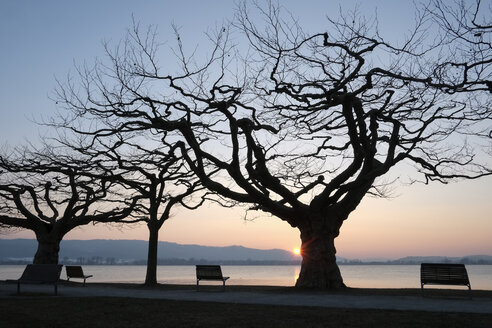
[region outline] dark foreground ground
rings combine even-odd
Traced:
[[[284,328],[327,327],[435,327],[492,327],[492,314],[448,313],[419,312],[413,311],[335,309],[314,307],[212,303],[155,299],[146,299],[98,297],[78,298],[41,296],[35,295],[0,298],[0,319],[2,327],[64,327],[130,327],[134,328],[141,327],[280,327]]]
[[[301,301],[294,305],[254,304],[239,304],[232,301],[227,303],[222,302],[179,300],[153,298],[156,294],[161,295],[179,291],[181,295],[204,296],[212,298],[238,294],[266,297],[273,295],[275,300],[292,299],[302,300],[312,297],[317,299],[343,297],[376,299],[382,297],[389,301],[409,297],[417,302],[428,300],[442,304],[449,302],[461,304],[491,304],[492,291],[476,291],[437,289],[428,289],[423,295],[420,289],[350,289],[326,292],[304,291],[288,287],[246,286],[229,286],[224,294],[215,286],[204,286],[202,292],[195,292],[195,286],[185,285],[159,285],[151,288],[136,284],[92,284],[83,288],[80,283],[62,282],[59,290],[60,296],[53,296],[50,286],[42,286],[41,292],[26,288],[19,296],[15,292],[15,284],[2,282],[0,297],[0,327],[61,327],[65,328],[88,327],[219,327],[280,327],[284,328],[331,327],[457,327],[461,328],[474,327],[492,327],[492,308],[484,313],[440,312],[429,312],[417,310],[389,310],[362,308],[335,308],[327,306],[303,306]],[[123,294],[110,296],[109,291],[124,290]],[[90,290],[103,291],[96,295],[89,294]]]

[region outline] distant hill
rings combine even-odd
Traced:
[[[9,259],[7,258],[19,259],[32,258],[35,253],[37,248],[37,244],[36,240],[32,239],[0,239],[0,259]]]
[[[178,262],[191,259],[195,262],[204,261],[254,262],[263,261],[275,262],[284,261],[298,261],[299,258],[284,250],[278,249],[262,250],[237,246],[217,247],[194,245],[185,245],[168,242],[158,242],[158,257],[163,260]],[[99,240],[65,240],[61,241],[59,259],[63,261],[82,259],[103,262],[123,263],[144,261],[147,257],[147,241],[135,240]],[[0,261],[13,260],[31,260],[36,250],[37,242],[33,239],[0,239]]]
[[[393,260],[383,259],[370,260],[366,259],[358,260],[340,259],[337,261],[341,264],[347,264],[345,265],[356,264],[358,265],[363,264],[374,264],[397,265],[419,265],[422,263],[452,263],[475,264],[492,265],[492,256],[486,255],[469,255],[471,256],[457,257],[433,256],[410,256],[397,259]]]
[[[168,242],[159,242],[158,249],[159,264],[192,264],[205,263],[228,264],[295,264],[300,263],[300,258],[287,251],[279,249],[262,250],[237,246],[218,247],[195,245],[186,245]],[[147,241],[137,240],[107,240],[97,239],[95,240],[65,240],[61,242],[60,257],[60,262],[65,264],[69,263],[92,264],[145,264],[147,256]],[[492,264],[492,256],[484,255],[471,255],[462,257],[424,256],[410,256],[394,260],[377,259],[353,260],[342,258],[337,258],[338,264],[360,264],[414,265],[426,262],[437,263],[491,264]],[[27,263],[31,262],[37,247],[37,242],[33,239],[0,239],[0,264]]]
[[[469,255],[471,256],[459,257],[454,257],[432,256],[412,256],[406,257],[396,260],[390,261],[394,264],[409,264],[432,263],[453,263],[476,264],[492,264],[492,256],[484,255]]]

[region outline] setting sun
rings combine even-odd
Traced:
[[[300,248],[295,248],[294,247],[293,252],[295,255],[300,255],[301,253],[301,252]]]

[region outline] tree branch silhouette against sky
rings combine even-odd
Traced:
[[[58,106],[49,97],[55,98],[53,92],[56,87],[55,75],[62,82],[70,70],[74,74],[74,61],[79,68],[99,57],[104,60],[104,43],[111,49],[125,36],[126,30],[132,26],[132,17],[143,26],[153,24],[157,26],[158,39],[167,56],[157,58],[160,66],[172,70],[176,59],[171,49],[176,43],[173,27],[178,31],[183,45],[183,52],[201,59],[201,51],[207,48],[208,37],[234,15],[234,5],[228,1],[205,4],[201,3],[147,2],[141,5],[130,2],[89,2],[82,4],[69,4],[59,0],[41,5],[36,2],[0,4],[1,30],[4,45],[1,55],[0,102],[2,143],[22,143],[24,136],[35,143],[38,127],[28,119],[41,120],[54,114]],[[386,192],[390,199],[365,198],[343,226],[336,242],[338,255],[351,258],[380,257],[393,257],[409,255],[462,255],[481,253],[492,254],[492,244],[487,233],[492,227],[490,185],[491,177],[444,185],[432,181],[429,185],[411,184],[417,176],[412,165],[404,164],[397,167],[379,186],[395,181],[390,189],[372,189],[373,193]],[[168,241],[214,245],[240,244],[251,247],[292,249],[299,246],[299,233],[288,224],[265,214],[249,216],[253,221],[243,221],[244,209],[225,209],[209,204],[193,212],[180,211],[169,221],[160,238]],[[340,4],[343,11],[357,7],[359,12],[369,20],[377,13],[377,23],[382,39],[392,43],[408,39],[410,30],[415,25],[413,3],[405,1],[375,1],[370,4],[347,1],[329,4],[324,1],[314,1],[302,5],[294,1],[283,1],[282,5],[291,12],[306,35],[313,36],[319,47],[323,47],[324,33],[329,25],[326,15],[337,18]],[[145,227],[121,231],[104,228],[93,230],[86,228],[69,233],[66,238],[83,239],[99,238],[146,239]],[[296,124],[316,129],[307,115]],[[30,237],[29,233],[19,233],[0,236],[4,238]],[[374,71],[373,79],[380,79],[380,72]],[[282,109],[288,119],[290,107]],[[41,126],[41,135],[50,134]],[[310,57],[311,63],[316,66],[316,58]],[[437,132],[431,138],[442,138]],[[231,34],[233,42],[238,36]],[[192,224],[197,230],[188,229]],[[331,34],[325,42],[331,42]],[[251,24],[250,33],[255,33]]]

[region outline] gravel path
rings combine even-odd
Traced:
[[[58,297],[89,297],[100,296],[180,300],[191,301],[234,303],[255,304],[266,304],[296,306],[313,306],[335,308],[384,309],[442,312],[492,313],[492,299],[487,297],[460,298],[440,297],[369,295],[346,295],[342,293],[316,292],[297,292],[293,293],[277,292],[270,290],[262,291],[257,289],[249,291],[228,290],[219,293],[218,289],[198,292],[191,288],[170,290],[164,289],[126,288],[120,286],[94,285],[89,284],[85,287],[77,285],[73,286],[61,284],[58,288]],[[21,295],[31,295],[40,293],[49,295],[53,293],[53,286],[35,285],[21,285]],[[0,297],[19,297],[16,293],[17,284],[0,282]]]

